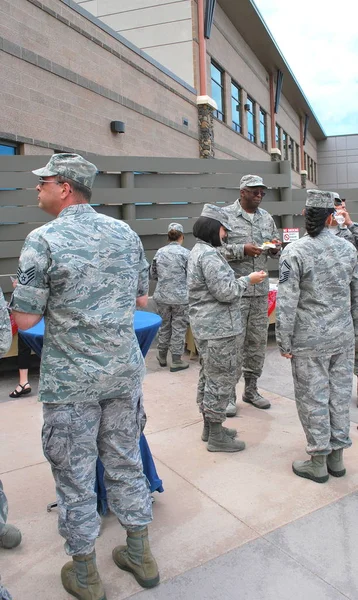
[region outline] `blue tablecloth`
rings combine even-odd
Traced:
[[[135,311],[134,320],[134,328],[143,356],[146,356],[152,342],[161,324],[161,317],[155,314],[144,311]],[[140,440],[140,447],[143,465],[143,470],[149,482],[151,492],[157,491],[163,493],[162,481],[158,476],[150,450],[144,434],[142,434]],[[39,323],[30,329],[26,330],[19,330],[19,334],[37,355],[41,356],[44,332],[44,318]],[[107,508],[106,492],[103,480],[104,469],[102,463],[98,459],[97,464],[96,490],[98,498],[98,509],[101,514],[106,514]]]

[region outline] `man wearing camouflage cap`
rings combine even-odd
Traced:
[[[169,223],[168,232],[168,244],[157,251],[152,262],[150,270],[151,278],[157,282],[153,297],[157,305],[158,312],[162,319],[162,324],[158,333],[157,359],[161,367],[167,367],[167,354],[170,347],[172,360],[170,372],[178,372],[188,368],[189,364],[181,358],[184,351],[186,333],[189,321],[188,310],[189,312],[187,282],[187,264],[190,253],[188,249],[182,247],[184,239],[184,231],[182,223]]]
[[[321,483],[327,481],[329,476],[342,477],[346,472],[343,461],[343,450],[351,445],[349,434],[349,410],[352,389],[354,346],[358,333],[358,276],[357,253],[352,244],[331,234],[328,228],[331,224],[334,211],[333,193],[319,190],[307,190],[305,217],[307,235],[287,246],[281,255],[276,316],[276,337],[282,356],[291,359],[297,409],[307,440],[307,452],[311,458],[306,461],[294,461],[292,467],[296,475]]]
[[[223,209],[228,217],[232,231],[228,235],[227,245],[223,250],[224,256],[228,259],[237,277],[248,275],[252,271],[267,270],[268,257],[278,258],[279,248],[263,249],[261,245],[265,242],[273,242],[279,247],[279,234],[274,221],[267,211],[259,207],[267,189],[262,178],[257,175],[246,175],[241,178],[240,185],[240,198],[233,204]],[[270,402],[259,393],[257,387],[257,380],[261,376],[264,362],[267,343],[269,281],[267,277],[259,284],[248,287],[243,293],[240,304],[244,330],[243,345],[239,350],[243,355],[243,371],[245,382],[245,388],[242,400],[262,409],[270,409]],[[228,406],[227,415],[233,417],[236,413],[236,404],[233,400]]]
[[[44,454],[50,463],[55,481],[59,508],[59,531],[66,540],[65,550],[74,559],[64,566],[60,575],[66,591],[81,600],[105,600],[105,592],[97,569],[94,549],[100,526],[95,490],[96,462],[99,454],[104,466],[109,505],[127,532],[127,545],[113,549],[113,559],[120,568],[131,572],[142,586],[151,587],[159,582],[158,568],[149,548],[147,525],[152,521],[151,501],[146,479],[143,473],[139,445],[143,412],[141,386],[144,373],[144,361],[134,332],[133,321],[136,303],[145,307],[148,290],[148,266],[140,240],[127,224],[98,213],[88,204],[97,168],[78,154],[58,154],[53,156],[45,167],[33,172],[40,177],[37,187],[39,206],[56,219],[32,231],[27,237],[20,257],[16,288],[11,303],[18,326],[23,329],[31,328],[45,315],[45,332],[40,375],[39,398],[43,403],[44,423],[42,437]]]

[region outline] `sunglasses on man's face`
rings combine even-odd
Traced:
[[[246,191],[249,191],[252,195],[256,197],[261,196],[263,198],[265,196],[266,192],[264,190],[260,189],[252,189],[246,188]]]
[[[54,183],[58,185],[62,185],[61,184],[59,181],[55,180],[50,180],[44,179],[40,177],[38,181],[38,185],[42,187],[44,184],[49,183]]]

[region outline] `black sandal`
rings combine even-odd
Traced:
[[[25,387],[30,384],[27,381],[24,385],[18,384],[15,389],[9,396],[11,398],[17,398],[23,395],[25,395],[31,393],[31,387],[25,388]],[[18,387],[22,388],[20,392],[17,391],[17,387]]]

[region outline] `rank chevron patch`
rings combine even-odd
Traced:
[[[27,285],[32,282],[35,278],[35,266],[33,266],[28,268],[28,269],[24,271],[19,267],[17,271],[16,277],[18,281],[21,285]]]

